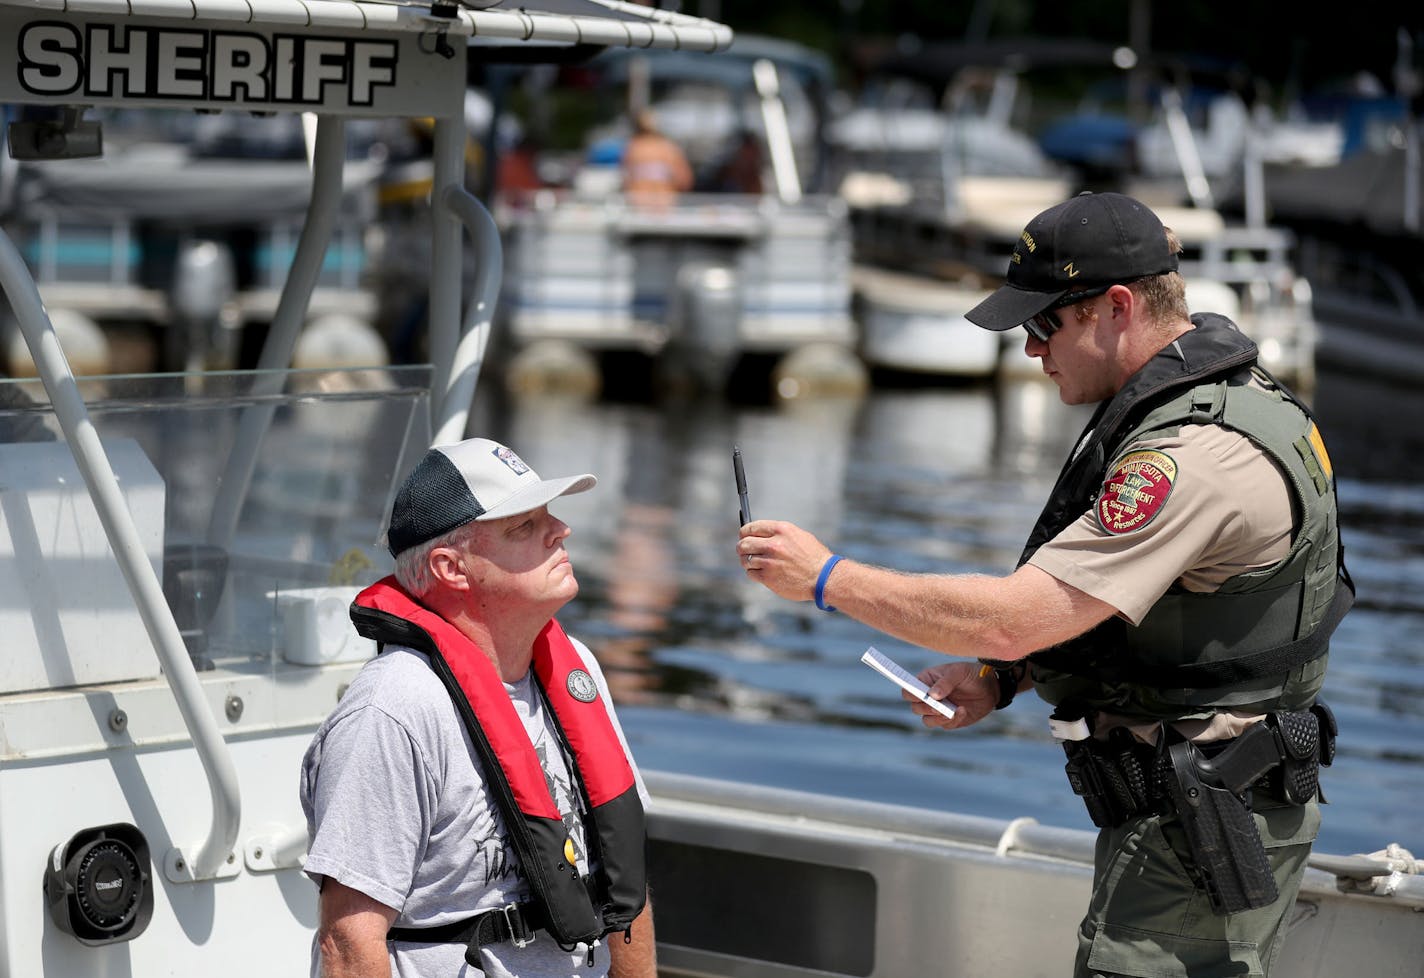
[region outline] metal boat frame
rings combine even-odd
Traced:
[[[1087,831],[1042,825],[1030,818],[999,820],[655,772],[647,778],[656,803],[651,835],[661,974],[681,978],[801,978],[938,975],[954,978],[988,975],[1049,978],[1071,971],[1079,922],[1089,902],[1095,836]],[[1424,878],[1410,874],[1410,861],[1316,855],[1312,856],[1281,954],[1271,974],[1277,978],[1324,978],[1354,973],[1413,978],[1424,949]]]

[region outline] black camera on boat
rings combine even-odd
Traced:
[[[45,899],[56,926],[86,945],[94,946],[131,940],[145,931],[153,912],[153,900],[150,851],[141,830],[131,824],[119,823],[82,830],[52,851],[44,879]]]

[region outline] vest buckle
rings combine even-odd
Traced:
[[[523,948],[533,943],[536,938],[536,934],[528,925],[519,905],[511,902],[500,908],[502,912],[510,934],[510,939],[516,948]]]

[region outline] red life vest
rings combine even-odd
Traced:
[[[361,591],[350,608],[358,633],[379,643],[405,646],[426,653],[470,733],[536,902],[541,905],[548,931],[562,944],[588,943],[613,931],[626,929],[642,909],[646,898],[645,820],[632,769],[591,676],[562,628],[552,618],[534,642],[532,669],[553,713],[552,719],[569,746],[590,806],[586,832],[591,864],[599,856],[591,890],[577,872],[560,812],[552,798],[537,754],[490,658],[458,629],[416,601],[390,576]]]

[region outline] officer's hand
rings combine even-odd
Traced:
[[[789,522],[770,520],[756,520],[741,528],[737,551],[743,567],[750,578],[759,582],[778,595],[791,600],[805,601],[813,599],[818,576],[831,551],[812,534]]]
[[[954,718],[947,718],[907,692],[901,694],[911,705],[912,710],[921,717],[925,726],[949,730],[963,728],[979,721],[992,712],[997,701],[999,689],[997,681],[993,676],[982,678],[978,676],[980,665],[977,661],[955,661],[925,669],[917,677],[930,687],[930,694],[933,698],[948,700],[956,706]]]

